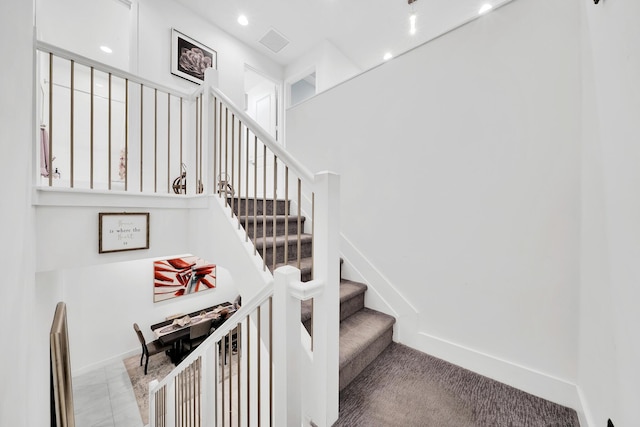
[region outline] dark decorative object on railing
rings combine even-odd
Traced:
[[[225,173],[218,175],[218,194],[224,194],[228,197],[232,197],[236,194],[230,182],[230,178],[228,174]]]
[[[173,181],[172,187],[175,194],[186,194],[186,167],[184,163],[182,163],[181,168],[181,172],[180,176]]]

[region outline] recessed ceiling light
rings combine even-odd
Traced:
[[[416,33],[416,14],[414,13],[415,14],[411,14],[409,18],[410,24],[410,34],[412,35]]]
[[[237,20],[239,24],[243,26],[247,26],[249,22],[248,21],[247,17],[244,15],[240,15]]]
[[[384,54],[383,59],[386,61],[390,60],[393,56],[390,52],[388,52]]]
[[[100,49],[104,52],[110,54],[113,52],[112,49],[107,46],[103,45],[104,46],[100,46]]]
[[[478,14],[480,15],[484,14],[493,8],[491,4],[485,4],[479,9]]]

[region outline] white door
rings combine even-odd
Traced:
[[[246,67],[245,72],[245,90],[246,108],[247,114],[257,122],[272,136],[277,140],[279,139],[278,130],[279,121],[278,112],[278,94],[279,88],[277,84],[273,81]]]
[[[279,131],[279,106],[278,95],[280,88],[275,82],[247,67],[245,71],[245,109],[248,115],[253,119],[269,134],[278,142],[280,138]],[[244,184],[249,186],[249,196],[263,197],[263,192],[266,197],[276,197],[282,187],[282,171],[278,169],[277,185],[274,186],[274,158],[270,152],[265,158],[262,144],[255,146],[253,136],[250,136],[249,146],[244,148],[249,156],[249,175],[248,182]],[[257,184],[254,189],[254,174]]]

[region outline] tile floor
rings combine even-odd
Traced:
[[[142,421],[135,398],[130,380],[123,362],[119,361],[72,378],[74,405],[75,421],[76,427],[143,427]]]

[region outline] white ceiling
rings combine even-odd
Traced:
[[[406,0],[175,0],[284,66],[290,64],[325,40],[329,41],[364,71],[380,63],[385,52],[390,52],[395,56],[436,37],[477,16],[481,6],[486,3],[492,4],[495,8],[512,0],[417,0],[410,6]],[[291,41],[277,55],[258,42],[272,27]],[[409,35],[409,16],[412,10],[417,14],[417,31],[415,35]],[[249,25],[244,27],[237,23],[237,18],[241,13],[248,17]]]

